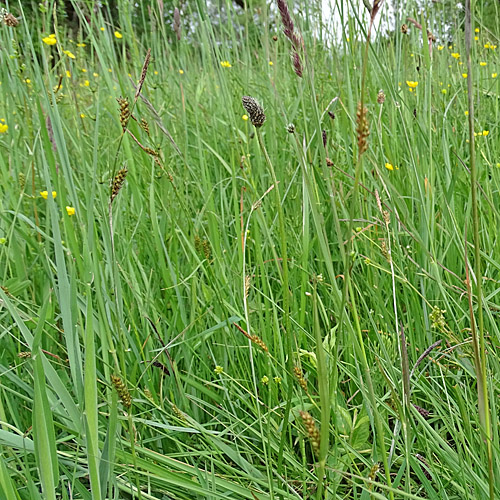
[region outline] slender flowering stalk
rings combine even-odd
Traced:
[[[479,418],[488,461],[489,489],[489,500],[495,499],[495,477],[493,465],[492,429],[489,403],[485,333],[483,313],[483,303],[481,253],[481,238],[479,232],[480,227],[479,214],[479,202],[477,194],[477,169],[475,153],[474,124],[474,101],[473,76],[471,56],[472,33],[471,0],[466,0],[465,7],[465,37],[467,57],[467,69],[469,76],[467,83],[468,105],[470,174],[474,251],[474,266],[476,286],[477,308],[477,330],[476,325],[475,309],[472,304],[472,294],[469,279],[467,279],[471,325],[472,341],[474,352],[474,362],[477,381],[478,403]]]
[[[282,258],[282,267],[281,271],[282,283],[284,325],[287,353],[287,370],[289,378],[288,385],[287,401],[283,421],[281,437],[278,458],[277,473],[281,474],[284,446],[288,433],[289,413],[290,415],[293,392],[293,342],[290,315],[290,296],[288,262],[287,241],[285,221],[279,185],[273,165],[265,147],[260,128],[264,124],[266,117],[262,107],[253,97],[247,96],[242,97],[242,103],[256,129],[257,138],[273,181],[277,209]]]

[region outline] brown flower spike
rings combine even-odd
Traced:
[[[264,111],[262,107],[255,98],[248,96],[242,96],[242,104],[244,108],[247,112],[250,119],[253,125],[257,128],[261,127],[265,123],[266,117]]]

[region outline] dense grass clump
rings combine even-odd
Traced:
[[[434,31],[443,14],[438,3],[419,13],[410,1],[393,24],[384,4],[376,0],[364,15],[339,15],[343,33],[325,30],[319,5],[309,1],[296,11],[288,1],[243,10],[226,2],[185,2],[170,11],[160,2],[121,3],[118,14],[72,1],[75,17],[69,22],[53,4],[25,16],[20,2],[1,12],[0,46],[0,499],[384,499],[500,499],[499,439],[500,243],[499,41],[481,7],[440,33]]]

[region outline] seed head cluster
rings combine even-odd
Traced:
[[[294,366],[294,374],[299,384],[305,392],[308,392],[307,382],[304,377],[301,368],[298,366]]]
[[[309,412],[305,411],[300,411],[299,413],[312,447],[315,455],[318,456],[320,449],[320,433],[317,427],[314,419]]]
[[[362,107],[360,102],[358,103],[357,116],[356,120],[357,124],[358,155],[362,155],[368,148],[367,139],[369,135],[369,131],[367,115],[368,111],[366,107]]]
[[[125,131],[127,127],[127,125],[131,115],[131,112],[128,99],[120,97],[117,100],[120,110],[120,121],[122,128],[123,131]]]
[[[123,405],[127,408],[131,407],[132,401],[129,391],[126,386],[123,382],[121,378],[115,375],[111,375],[111,379],[112,383],[116,390],[121,400]]]
[[[15,17],[12,13],[9,13],[6,9],[2,8],[1,10],[0,8],[0,19],[6,26],[11,27],[17,27],[19,24],[19,19]]]
[[[127,168],[125,167],[118,171],[113,180],[112,187],[111,198],[111,202],[115,199],[123,185],[128,172]]]
[[[265,113],[262,107],[255,98],[248,96],[242,96],[242,104],[248,115],[253,125],[257,128],[261,127],[264,123],[266,119]]]

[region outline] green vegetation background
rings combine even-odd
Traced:
[[[343,34],[329,32],[321,18],[321,6],[309,1],[291,11],[296,30],[304,38],[302,79],[296,75],[276,5],[261,2],[244,11],[230,2],[184,2],[180,7],[180,40],[174,28],[173,5],[167,2],[110,2],[95,10],[92,2],[67,2],[6,4],[21,23],[0,30],[0,499],[144,499],[391,498],[480,499],[489,497],[488,459],[483,442],[471,337],[471,311],[477,315],[472,229],[467,80],[473,81],[487,367],[487,389],[491,406],[494,490],[499,497],[498,437],[500,272],[499,231],[500,185],[498,3],[475,2],[473,19],[472,74],[466,71],[463,12],[443,1],[420,10],[412,2],[398,10],[394,31],[374,38],[368,48],[364,97],[370,134],[357,188],[354,180],[358,158],[357,104],[361,93],[367,19],[342,14]],[[243,95],[255,96],[264,107],[267,122],[256,132],[240,102]],[[435,31],[446,18],[451,29],[429,44],[409,17]],[[140,98],[134,94],[148,48],[152,55]]]

